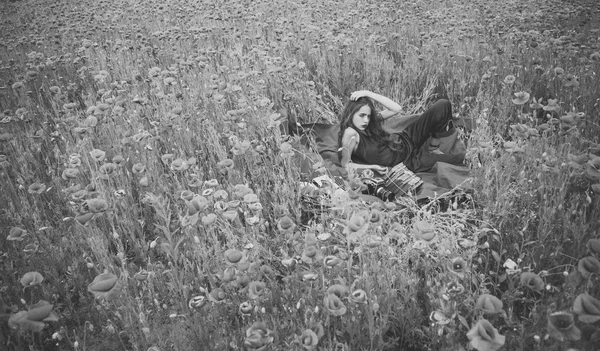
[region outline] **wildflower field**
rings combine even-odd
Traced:
[[[600,7],[595,1],[339,0],[240,0],[0,1],[0,350],[380,350],[600,350]],[[320,158],[286,130],[289,123],[337,122],[337,115],[353,90],[370,89],[400,102],[407,114],[421,112],[440,97],[450,100],[472,174],[473,191],[458,197],[443,193],[424,205],[407,196],[394,202],[366,202],[350,190],[318,188],[320,204],[305,204],[307,175],[299,165],[307,165],[317,175],[328,171]]]

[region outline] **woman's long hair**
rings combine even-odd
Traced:
[[[379,141],[389,145],[393,149],[397,149],[394,142],[390,139],[390,134],[384,130],[382,126],[383,122],[383,119],[381,115],[375,111],[375,107],[373,101],[367,97],[362,97],[354,101],[348,101],[343,110],[341,116],[340,129],[338,139],[338,146],[342,148],[342,140],[345,130],[349,127],[355,128],[352,121],[354,114],[361,108],[366,105],[371,109],[370,120],[368,125],[364,132],[357,130],[360,134],[365,134],[377,141]]]

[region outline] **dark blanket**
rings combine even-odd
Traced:
[[[429,142],[425,143],[416,153],[414,164],[416,174],[424,180],[424,184],[417,196],[418,199],[434,197],[450,191],[455,188],[470,189],[470,173],[468,168],[463,164],[466,152],[465,144],[458,138],[458,132],[440,139],[439,152],[429,152]],[[302,143],[311,149],[317,151],[325,162],[325,166],[332,176],[345,176],[345,170],[341,167],[338,155],[338,138],[340,130],[340,124],[331,125],[319,123],[303,124],[300,130]],[[384,128],[391,133],[400,132],[405,126],[404,121],[396,117],[391,117],[385,121]],[[312,173],[310,163],[316,161],[313,157],[304,161],[303,172]]]

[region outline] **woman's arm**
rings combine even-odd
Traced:
[[[382,95],[366,90],[356,91],[351,94],[351,100],[356,100],[361,97],[368,97],[379,103],[384,106],[386,110],[380,112],[380,113],[384,119],[388,118],[397,114],[401,112],[402,108],[399,104],[388,98]]]

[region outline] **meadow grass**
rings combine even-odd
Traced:
[[[566,350],[596,350],[599,340],[600,156],[598,8],[592,2],[528,1],[485,2],[445,1],[201,1],[47,2],[29,0],[1,3],[3,27],[0,51],[0,226],[0,278],[0,345],[9,350],[303,350]],[[307,208],[302,196],[300,164],[310,158],[317,170],[320,160],[282,127],[288,121],[333,123],[352,91],[368,88],[398,101],[407,113],[420,112],[438,98],[450,99],[468,151],[466,163],[472,170],[474,191],[463,204],[446,194],[424,206],[407,197],[384,205],[366,203],[349,192],[329,189],[321,208]]]

